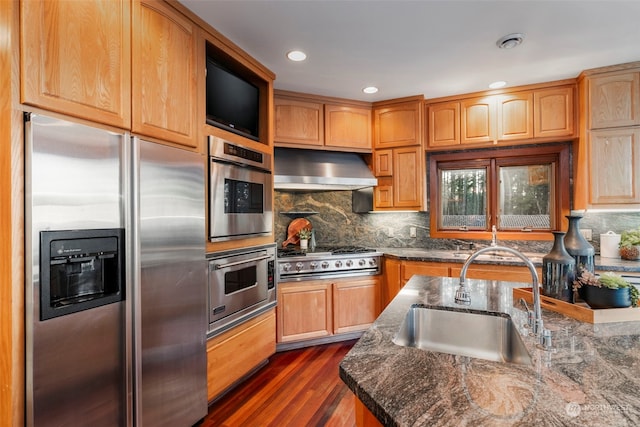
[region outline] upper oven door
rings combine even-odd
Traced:
[[[272,234],[272,176],[269,172],[224,162],[211,158],[210,171],[210,189],[209,236],[211,241],[219,241],[251,237]]]

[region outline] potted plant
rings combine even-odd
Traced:
[[[311,229],[307,228],[302,228],[297,234],[300,240],[300,248],[303,249],[307,249],[308,247],[308,241],[310,238],[312,233]]]
[[[620,255],[622,259],[631,260],[636,260],[640,259],[640,228],[633,230],[626,230],[621,233],[620,241],[619,245],[620,251]]]
[[[591,308],[620,308],[632,306],[637,307],[640,293],[636,287],[632,285],[617,274],[610,272],[597,276],[584,268],[581,273],[573,283],[573,288]]]

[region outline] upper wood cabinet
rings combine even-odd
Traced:
[[[275,136],[276,146],[279,143],[287,143],[300,144],[314,146],[322,146],[324,143],[324,123],[323,104],[319,102],[308,102],[276,96],[274,100],[275,132]]]
[[[618,72],[601,76],[594,76],[588,80],[588,92],[590,109],[589,120],[589,129],[596,129],[640,125],[640,72],[636,71],[629,72]]]
[[[424,183],[426,179],[424,169],[424,152],[420,146],[410,146],[383,150],[374,150],[374,169],[379,183],[374,189],[374,208],[382,210],[422,210],[424,206]]]
[[[472,97],[463,96],[429,104],[427,110],[428,119],[427,150],[435,150],[445,148],[462,149],[469,145],[480,147],[492,146],[503,141],[511,143],[543,142],[557,142],[559,138],[573,138],[576,132],[575,124],[574,84],[565,84],[556,86],[527,89],[521,89],[506,93]]]
[[[574,155],[574,209],[602,208],[613,209],[640,208],[640,111],[640,62],[637,62],[583,71],[579,79],[579,88],[581,97],[584,101],[580,113],[580,140]]]
[[[367,151],[371,151],[371,120],[372,114],[370,108],[360,108],[349,106],[330,104],[325,104],[324,109],[325,117],[325,146],[330,147],[337,147],[347,149],[353,149]]]
[[[434,104],[429,106],[428,111],[428,140],[431,147],[435,147],[456,145],[460,144],[460,101],[453,101]]]
[[[67,2],[63,1],[21,1],[21,103],[100,123],[128,129],[131,122],[131,67],[130,2],[125,0],[114,0],[106,4],[100,1]]]
[[[193,23],[166,3],[158,0],[145,0],[133,2],[133,16],[132,69],[132,131],[141,134],[178,143],[196,149],[199,145],[196,129],[197,86],[196,55],[196,28]]]
[[[575,136],[575,120],[576,112],[574,106],[574,96],[575,88],[572,86],[568,86],[534,91],[534,137],[538,138],[559,137]]]
[[[274,101],[275,131],[275,145],[283,147],[324,149],[328,150],[362,152],[371,152],[371,108],[369,104],[346,100],[282,91],[277,91]]]
[[[401,102],[374,108],[374,148],[381,148],[396,147],[422,144],[422,117],[423,113],[422,100],[410,100],[412,101]]]

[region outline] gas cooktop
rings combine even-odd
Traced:
[[[347,276],[380,274],[380,258],[383,254],[375,249],[355,246],[339,247],[318,247],[313,251],[303,251],[296,247],[282,248],[278,250],[278,276],[280,281],[302,280],[308,278],[342,277]]]

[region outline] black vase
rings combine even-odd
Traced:
[[[575,271],[574,273],[577,277],[584,269],[594,274],[594,264],[595,250],[579,231],[579,222],[582,218],[582,216],[576,215],[569,215],[565,217],[569,220],[568,230],[564,238],[564,244],[566,251],[575,259]]]
[[[573,303],[573,283],[575,276],[575,259],[565,250],[564,241],[565,232],[559,231],[554,231],[554,243],[550,252],[543,257],[542,282],[542,293],[552,298],[571,303]]]

